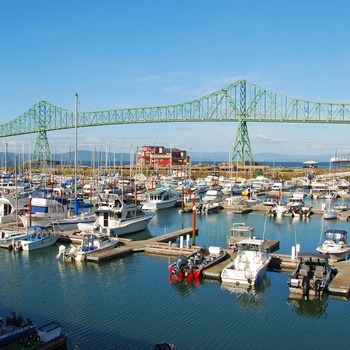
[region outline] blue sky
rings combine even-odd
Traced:
[[[119,108],[169,105],[189,101],[225,87],[239,79],[245,79],[268,90],[291,97],[312,101],[350,103],[350,67],[349,24],[350,2],[337,0],[332,6],[328,1],[318,1],[204,0],[95,0],[1,0],[0,5],[0,33],[1,37],[0,74],[0,122],[6,123],[21,115],[37,102],[43,100],[63,108],[74,110],[74,92],[79,93],[79,111],[111,110]],[[145,144],[150,145],[156,144],[199,152],[229,151],[236,137],[237,123],[178,123],[172,124],[151,124],[87,128],[79,129],[78,141],[80,149],[106,149],[118,153],[128,152]],[[272,152],[283,154],[316,155],[339,153],[350,156],[349,126],[249,123],[248,128],[253,153]],[[53,151],[67,151],[74,146],[74,130],[47,133]],[[26,135],[22,137],[1,139],[0,144],[8,143],[10,150],[34,149],[36,135]]]

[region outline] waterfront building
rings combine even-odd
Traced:
[[[181,165],[185,165],[189,163],[189,158],[185,150],[180,150],[176,148],[166,148],[163,146],[142,146],[142,148],[138,150],[136,155],[137,159],[137,164],[144,166],[160,166]]]

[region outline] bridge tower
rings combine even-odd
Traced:
[[[51,156],[49,144],[46,132],[47,125],[46,112],[46,107],[45,103],[39,102],[38,106],[38,110],[36,112],[38,120],[38,131],[34,151],[33,156],[33,160],[39,162],[40,166],[43,167],[47,166],[48,163],[51,162]]]
[[[253,158],[250,143],[247,125],[246,121],[244,120],[247,115],[246,102],[246,81],[242,81],[240,85],[240,115],[237,132],[232,154],[232,160],[238,160],[245,163],[248,159],[253,164]]]

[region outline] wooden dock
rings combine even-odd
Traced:
[[[158,252],[161,250],[165,250],[164,247],[167,247],[167,251],[171,256],[170,251],[177,251],[177,255],[182,254],[181,251],[186,255],[186,247],[180,249],[172,243],[179,237],[183,236],[185,241],[188,234],[191,238],[193,233],[192,228],[184,228],[161,236],[153,237],[147,240],[133,241],[129,239],[118,238],[121,244],[115,248],[91,253],[87,256],[87,260],[98,263],[104,261],[122,257],[138,252],[145,252],[147,247],[147,252],[152,252],[151,247],[159,246]],[[76,243],[81,242],[81,235],[72,235],[68,234],[60,238],[66,242]],[[199,249],[199,247],[192,247],[189,251],[193,252]],[[196,229],[194,234],[198,235],[198,229]]]
[[[331,294],[342,295],[347,297],[349,296],[350,286],[350,261],[343,261],[339,262],[334,262],[334,267],[337,272],[336,276],[333,279],[330,284],[328,289],[330,293]]]

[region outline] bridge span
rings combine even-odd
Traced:
[[[132,108],[86,112],[71,111],[53,105],[44,101],[40,101],[20,116],[10,122],[0,125],[0,137],[7,137],[26,134],[37,133],[37,140],[34,151],[33,159],[38,161],[49,160],[50,156],[47,135],[48,131],[107,125],[119,125],[143,123],[194,122],[236,122],[238,126],[231,159],[243,161],[249,160],[253,161],[248,131],[247,122],[294,123],[317,123],[350,124],[350,104],[314,102],[292,98],[266,90],[244,80],[239,80],[227,87],[194,100],[174,105]]]

